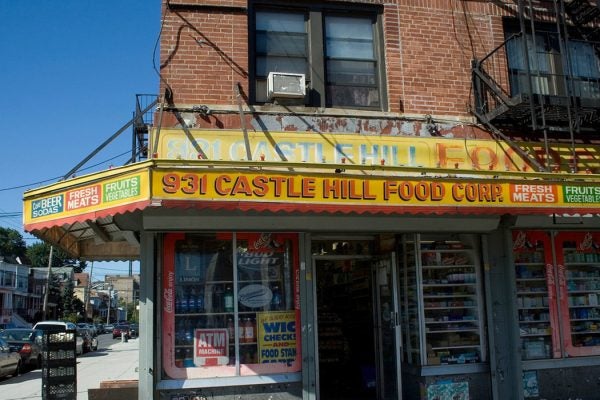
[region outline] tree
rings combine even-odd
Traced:
[[[69,279],[64,285],[62,295],[62,301],[63,317],[73,313],[74,283]]]
[[[0,227],[0,255],[7,256],[18,257],[24,259],[26,254],[26,245],[21,234],[16,230],[10,228],[6,228]]]
[[[48,260],[50,252],[50,244],[43,242],[38,242],[27,247],[27,257],[32,267],[45,268],[48,266]],[[85,262],[78,262],[78,260],[71,257],[70,255],[56,247],[53,248],[52,269],[66,265],[75,265],[74,270],[76,272],[81,272],[85,267]]]
[[[72,281],[67,281],[64,285],[62,296],[62,318],[74,322],[78,322],[80,317],[84,316],[85,310],[84,303],[80,299],[75,296],[74,289],[74,285]]]

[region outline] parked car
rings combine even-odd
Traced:
[[[59,332],[63,332],[67,330],[76,330],[76,325],[70,322],[56,321],[48,321],[41,321],[35,324],[34,328],[32,329],[47,331]]]
[[[12,351],[18,352],[21,356],[22,365],[30,367],[34,369],[41,367],[42,349],[41,350],[43,331],[39,330],[19,328],[11,328],[0,332],[0,338],[6,341]]]
[[[11,351],[9,344],[5,340],[0,338],[0,377],[7,376],[15,376],[19,375],[21,368],[21,355],[17,352]]]
[[[76,355],[82,355],[83,353],[83,339],[80,335],[76,334]]]
[[[95,323],[97,324],[94,324],[96,328],[97,334],[101,334],[106,333],[105,331],[104,324],[100,323]]]
[[[104,328],[105,333],[112,333],[114,328],[114,325],[112,324],[106,324],[105,323]]]
[[[129,325],[129,331],[130,337],[138,337],[139,335],[139,325],[134,323]]]
[[[124,333],[126,338],[128,339],[132,336],[130,336],[129,327],[128,325],[115,325],[113,330],[112,333],[113,339],[122,337],[122,333]]]
[[[40,330],[46,332],[50,332],[54,333],[59,332],[66,332],[67,330],[76,332],[76,325],[70,322],[56,321],[43,321],[36,323],[33,329]],[[78,355],[83,354],[83,338],[76,334],[76,354]]]
[[[77,328],[81,328],[88,329],[94,337],[95,336],[97,335],[97,331],[96,327],[93,324],[83,323],[78,323],[77,326]]]
[[[86,353],[92,351],[93,349],[93,340],[91,332],[86,328],[77,328],[76,332],[76,336],[82,340],[82,353]]]

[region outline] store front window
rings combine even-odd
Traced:
[[[516,298],[523,360],[600,355],[600,240],[600,234],[595,232],[566,232],[514,231],[513,236],[513,249],[517,294]]]
[[[477,236],[457,234],[417,235],[405,235],[401,255],[401,270],[402,292],[400,298],[404,331],[403,362],[415,365],[432,365],[465,364],[485,362],[487,349],[485,332],[482,284],[479,250]]]
[[[176,379],[236,376],[295,372],[300,370],[298,327],[299,323],[297,249],[295,235],[263,233],[241,233],[191,234],[166,234],[164,246],[162,313],[163,317],[163,366],[166,377]]]

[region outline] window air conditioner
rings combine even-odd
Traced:
[[[268,76],[268,82],[267,87],[269,99],[278,98],[302,98],[306,95],[305,84],[305,74],[274,72],[270,72]]]

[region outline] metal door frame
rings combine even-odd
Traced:
[[[306,315],[306,319],[303,323],[303,330],[307,334],[302,336],[308,341],[307,346],[303,344],[302,348],[311,349],[314,355],[311,363],[311,377],[304,382],[314,384],[314,392],[308,388],[304,388],[304,399],[320,399],[320,381],[318,340],[317,289],[316,281],[317,273],[316,263],[321,260],[363,260],[371,262],[370,271],[371,275],[376,274],[377,262],[383,260],[390,263],[392,284],[392,302],[394,307],[393,316],[395,326],[394,333],[395,339],[396,377],[397,382],[398,400],[402,399],[401,341],[400,309],[398,301],[399,297],[399,289],[398,270],[395,252],[390,252],[383,256],[371,255],[319,255],[310,253],[310,237],[306,237],[304,249],[308,251],[306,261],[310,260],[310,265],[302,265],[303,274],[306,291],[304,293],[312,297],[302,304],[307,305],[302,313]],[[377,397],[380,399],[383,381],[379,376],[382,367],[382,358],[380,352],[384,350],[379,348],[381,341],[381,324],[373,327],[376,331],[374,347],[377,364]],[[379,318],[379,303],[378,290],[375,280],[372,289],[373,308],[372,313],[373,318]]]

